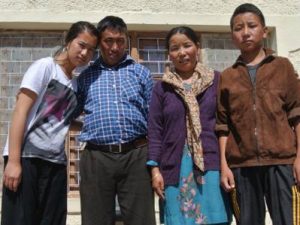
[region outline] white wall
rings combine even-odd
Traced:
[[[122,17],[128,24],[130,29],[139,30],[157,30],[168,29],[172,26],[182,24],[189,25],[200,31],[219,31],[217,32],[229,31],[229,20],[234,8],[245,1],[237,0],[135,0],[131,1],[125,0],[47,0],[0,0],[0,31],[4,29],[65,29],[69,27],[70,23],[80,20],[86,20],[96,23],[102,18],[107,15],[117,15]],[[265,14],[267,25],[275,29],[277,51],[279,55],[288,56],[296,62],[298,71],[300,70],[299,65],[299,54],[295,54],[295,51],[300,48],[300,0],[257,0],[255,1],[248,1],[257,5]]]

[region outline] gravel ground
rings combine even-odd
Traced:
[[[81,216],[80,214],[78,215],[68,215],[67,218],[67,225],[81,225]],[[123,223],[121,222],[116,222],[116,224],[114,225],[123,225]]]
[[[67,218],[67,225],[81,225],[81,215],[68,215]]]
[[[70,216],[70,213],[67,217],[67,225],[81,225],[81,215],[79,214],[74,214],[76,215],[71,214]],[[268,214],[266,220],[266,225],[270,225],[272,224],[270,219]],[[123,223],[122,222],[118,222],[114,225],[123,225]],[[230,224],[232,225],[235,225],[236,223],[234,221]],[[1,223],[1,219],[0,221]]]

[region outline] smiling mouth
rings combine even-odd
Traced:
[[[86,60],[83,58],[78,58],[80,62],[81,61],[83,64]]]
[[[181,59],[183,60],[179,60],[179,63],[185,64],[183,63],[188,63],[190,61],[187,59]]]

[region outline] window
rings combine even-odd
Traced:
[[[74,128],[70,130],[66,139],[66,145],[68,161],[68,190],[71,191],[75,191],[79,190],[79,185],[80,179],[79,168],[80,154],[84,147],[82,143],[77,140],[77,138],[80,132],[76,129],[75,130]]]
[[[154,78],[161,77],[165,70],[166,64],[168,64],[167,49],[166,51],[165,44],[165,39],[163,38],[148,37],[144,37],[142,38],[138,38],[138,50],[139,58],[138,62],[149,68]]]

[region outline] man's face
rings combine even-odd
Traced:
[[[99,46],[100,46],[101,55],[105,63],[109,66],[114,66],[118,64],[121,60],[125,54],[125,50],[127,46],[127,38],[125,33],[120,33],[118,30],[110,28],[106,28],[101,34],[100,42]]]

